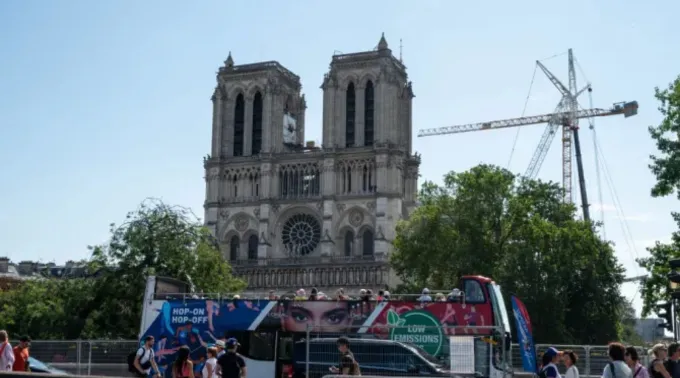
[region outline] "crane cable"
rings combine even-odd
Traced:
[[[534,65],[534,70],[530,84],[529,90],[526,97],[521,117],[524,117],[527,109],[528,104],[538,68],[537,64]],[[521,129],[521,127],[517,127],[517,129],[512,146],[511,152],[507,164],[507,169],[510,169],[510,165],[513,158],[516,146]]]
[[[611,177],[607,162],[598,139],[593,118],[589,118],[589,127],[593,135],[593,144],[596,169],[596,175],[598,191],[598,200],[600,204],[600,215],[602,223],[603,239],[607,241],[605,223],[604,206],[601,181],[601,170],[604,174],[605,180],[615,207],[620,223],[628,253],[635,263],[639,256],[630,227],[624,212],[615,186]],[[577,60],[574,60],[581,74],[586,78],[586,82],[590,83]],[[631,307],[639,294],[639,290],[636,290],[633,296],[629,301]],[[592,90],[589,90],[589,96],[590,108],[593,109]],[[634,265],[635,276],[639,276],[639,267],[636,262]]]

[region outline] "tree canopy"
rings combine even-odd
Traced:
[[[465,274],[479,274],[491,277],[502,286],[508,301],[510,294],[515,294],[524,301],[530,313],[536,342],[584,343],[588,344],[605,343],[619,336],[624,303],[619,287],[623,279],[623,270],[616,259],[611,245],[599,238],[595,232],[596,225],[575,218],[575,206],[562,202],[563,192],[559,185],[520,178],[505,169],[482,164],[464,173],[451,172],[445,176],[443,185],[425,182],[419,196],[421,204],[408,219],[398,225],[392,264],[405,286],[415,287],[454,288],[459,277]]]
[[[669,196],[674,193],[680,198],[680,142],[677,137],[680,133],[680,76],[665,89],[655,88],[655,97],[660,103],[659,110],[663,118],[659,126],[650,126],[649,131],[652,138],[656,142],[656,146],[659,152],[658,156],[651,156],[652,161],[650,168],[657,181],[651,190],[652,196],[657,197]],[[668,280],[667,276],[670,271],[669,260],[680,258],[680,232],[676,231],[672,235],[670,244],[657,242],[653,247],[647,248],[651,256],[638,259],[638,264],[649,272],[650,276],[641,284],[641,293],[643,300],[643,316],[648,315],[654,311],[657,302],[669,299]],[[672,212],[671,215],[680,229],[680,213]]]
[[[53,278],[30,280],[0,294],[0,307],[3,316],[0,320],[0,329],[5,328],[14,334],[29,334],[34,338],[61,338],[65,339],[90,338],[134,338],[138,335],[146,276],[153,275],[172,277],[191,283],[197,292],[223,293],[239,291],[245,287],[244,282],[232,276],[229,264],[221,255],[213,238],[196,217],[188,210],[177,206],[171,206],[156,200],[146,200],[134,211],[127,214],[126,222],[119,226],[111,224],[111,238],[106,244],[90,247],[91,257],[88,263],[88,271],[97,278],[59,279]]]

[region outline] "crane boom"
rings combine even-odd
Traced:
[[[418,132],[418,137],[441,135],[487,130],[515,127],[536,124],[547,123],[554,119],[559,120],[557,123],[561,124],[561,120],[570,118],[571,112],[565,110],[564,112],[552,113],[547,114],[486,122],[469,124],[427,129],[423,129]],[[605,109],[597,108],[581,110],[576,112],[576,118],[583,118],[600,117],[621,114],[627,117],[637,114],[638,104],[635,100],[631,102],[618,103],[609,109]]]

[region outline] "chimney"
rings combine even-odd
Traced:
[[[32,275],[34,272],[35,264],[31,261],[20,261],[18,265],[18,271],[19,275]]]
[[[4,273],[8,273],[9,263],[9,258],[7,257],[0,257],[0,274]]]

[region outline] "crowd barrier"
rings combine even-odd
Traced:
[[[138,342],[134,340],[75,340],[57,341],[33,340],[31,347],[31,356],[45,363],[74,375],[85,375],[115,377],[129,377],[128,369],[126,361],[127,355],[137,347]],[[601,376],[603,369],[609,360],[606,345],[552,345],[538,344],[536,350],[540,353],[550,346],[554,346],[560,350],[573,350],[578,356],[577,366],[582,377],[587,376]],[[514,343],[511,354],[505,358],[513,368],[515,376],[524,376],[531,373],[523,372],[519,346]],[[645,348],[639,348],[639,354],[645,367],[649,362]],[[559,366],[560,372],[564,374],[564,366]],[[327,353],[336,353],[334,350]],[[12,341],[13,345],[18,341]]]

